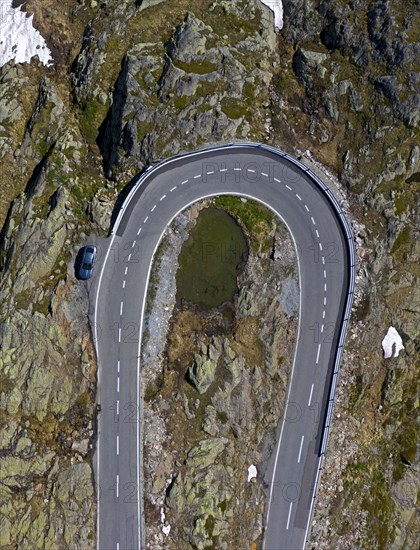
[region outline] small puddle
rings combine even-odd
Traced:
[[[186,302],[204,310],[220,307],[223,304],[232,302],[237,290],[237,276],[244,267],[248,254],[248,246],[246,238],[241,228],[233,218],[225,211],[214,207],[202,209],[198,216],[195,227],[191,231],[189,237],[183,246],[179,258],[179,268],[177,274],[177,300],[178,306]]]

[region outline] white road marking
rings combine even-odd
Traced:
[[[151,210],[152,213],[155,209],[157,207],[155,206],[157,205],[154,205]]]
[[[126,284],[126,280],[123,280],[123,286],[122,284],[123,288],[124,289]]]
[[[321,327],[321,333],[323,333],[324,329],[324,324],[322,324]]]
[[[116,412],[118,417],[119,415],[119,400],[117,400],[117,411]]]
[[[132,244],[132,248],[134,248],[136,244],[136,240],[134,240]]]
[[[267,177],[268,177],[268,174],[267,174],[263,172],[261,172],[261,175]]]
[[[325,279],[327,275],[326,272],[325,268],[323,272],[324,273],[324,277]]]
[[[185,181],[181,182],[181,185],[186,185],[184,184],[188,183],[189,180],[187,179],[188,180],[183,180]]]
[[[119,548],[119,544],[117,541],[117,545],[116,550],[119,550],[120,546]]]
[[[299,201],[300,200],[301,202],[302,199],[297,193],[295,194]]]
[[[176,186],[175,186],[171,188],[170,191],[171,192],[172,192],[178,187]]]
[[[286,528],[287,531],[289,529],[289,525],[291,516],[292,506],[292,504],[294,503],[290,502],[289,509],[288,518]]]
[[[309,209],[307,205],[306,204],[304,205],[306,210],[307,210],[308,213],[309,211]]]
[[[234,171],[240,171],[243,169],[241,168],[236,167],[235,166]]]
[[[310,395],[309,397],[308,406],[312,405],[311,404],[313,392],[314,386],[314,384],[312,384],[311,387]]]
[[[117,435],[116,438],[116,454],[119,455],[119,435]]]
[[[227,170],[227,168],[222,168],[221,167],[220,172],[226,172]]]
[[[117,363],[117,371],[119,374],[120,370],[120,360],[118,360]]]
[[[121,342],[121,329],[119,326],[118,341]]]
[[[131,252],[128,257],[128,260],[126,261],[130,262],[132,256]]]
[[[316,234],[318,239],[319,239],[319,233],[317,229],[316,230]]]
[[[321,345],[321,343],[319,343],[318,346],[318,348],[316,360],[316,364],[318,364],[319,360]]]
[[[160,199],[160,201],[164,200],[166,198],[166,194],[164,194]]]
[[[292,188],[286,184],[285,187],[289,190],[290,190],[291,192]]]
[[[324,297],[324,307],[326,304],[326,297]]]
[[[322,318],[323,317],[324,320],[325,318],[325,309],[323,312]]]
[[[274,180],[275,181],[279,183],[281,183],[281,180],[275,177],[273,178]]]
[[[122,315],[123,311],[123,301],[121,301],[120,306],[120,316]]]
[[[140,227],[137,232],[137,236],[139,236],[142,230],[142,228]]]
[[[321,251],[323,250],[321,242],[319,242],[319,247]]]
[[[210,171],[206,172],[207,175],[211,175],[215,173],[214,171]]]
[[[327,285],[325,282],[324,286],[324,290],[326,293],[327,289]]]
[[[251,169],[247,169],[248,172],[255,173],[255,170]]]
[[[118,375],[117,380],[117,393],[119,393],[120,389],[120,378]]]
[[[143,223],[145,224],[148,220],[149,217],[147,215],[146,218],[145,218]]]
[[[116,478],[116,495],[118,499],[119,497],[119,476],[117,473]]]
[[[128,271],[128,266],[126,266],[125,271],[125,273],[123,274],[127,275]]]
[[[195,179],[197,179],[201,177],[201,174],[197,174],[199,175],[195,175],[194,178]]]
[[[314,218],[311,216],[311,220],[313,225],[316,225]]]
[[[325,264],[325,259],[323,255],[322,257],[322,262],[324,266]]]
[[[304,435],[302,435],[301,440],[299,452],[298,458],[297,462],[300,463],[301,456],[303,443],[304,439]]]

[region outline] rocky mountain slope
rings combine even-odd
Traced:
[[[12,61],[0,69],[0,186],[0,216],[4,225],[0,237],[1,353],[0,358],[1,450],[0,545],[6,548],[29,547],[94,548],[95,507],[89,449],[94,440],[94,413],[95,367],[86,315],[88,304],[86,289],[74,279],[74,253],[91,232],[106,234],[116,195],[144,165],[160,157],[206,144],[235,138],[266,141],[319,164],[321,176],[339,186],[346,195],[357,232],[358,294],[342,371],[335,422],[315,516],[312,545],[327,548],[416,548],[420,526],[418,499],[419,484],[418,319],[419,312],[417,214],[420,150],[416,144],[419,117],[418,76],[418,1],[401,1],[284,0],[284,28],[276,37],[269,11],[256,0],[210,1],[63,0],[59,7],[49,0],[28,0],[23,8],[30,13],[53,53],[55,64],[48,69],[37,63],[14,66]],[[398,358],[383,359],[379,344],[391,323],[402,336],[405,349]]]

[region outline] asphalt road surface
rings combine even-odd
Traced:
[[[92,315],[99,366],[98,377],[98,402],[102,408],[98,418],[98,437],[94,463],[98,493],[97,546],[99,550],[136,550],[144,547],[142,502],[141,366],[139,361],[146,292],[153,256],[167,226],[179,212],[200,199],[221,194],[237,194],[260,201],[281,217],[288,227],[294,240],[299,261],[300,305],[298,337],[288,389],[286,411],[278,427],[276,446],[265,475],[267,502],[264,545],[265,550],[295,550],[305,548],[323,453],[325,449],[340,358],[347,326],[354,281],[353,239],[340,209],[320,182],[316,183],[308,170],[276,150],[252,144],[231,144],[174,158],[154,167],[141,177],[122,207],[95,273],[91,290],[94,300]]]

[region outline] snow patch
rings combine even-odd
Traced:
[[[257,469],[255,465],[251,464],[248,468],[248,482],[257,477]]]
[[[403,342],[402,344],[402,339],[395,328],[390,326],[387,333],[382,341],[382,347],[384,354],[384,358],[398,357],[400,351],[404,349]],[[395,350],[392,349],[395,344]]]
[[[170,524],[166,525],[168,526],[163,526],[162,528],[162,532],[166,535],[168,536],[170,532],[171,528]]]
[[[0,0],[0,68],[14,58],[15,63],[29,63],[34,56],[38,56],[39,60],[46,66],[52,65],[53,60],[49,49],[44,39],[41,35],[33,26],[33,14],[29,16],[25,13],[21,11],[20,7],[15,9],[12,6],[13,0]]]
[[[275,28],[280,31],[283,27],[283,9],[282,0],[261,0],[262,3],[270,8],[274,13],[274,22]]]

